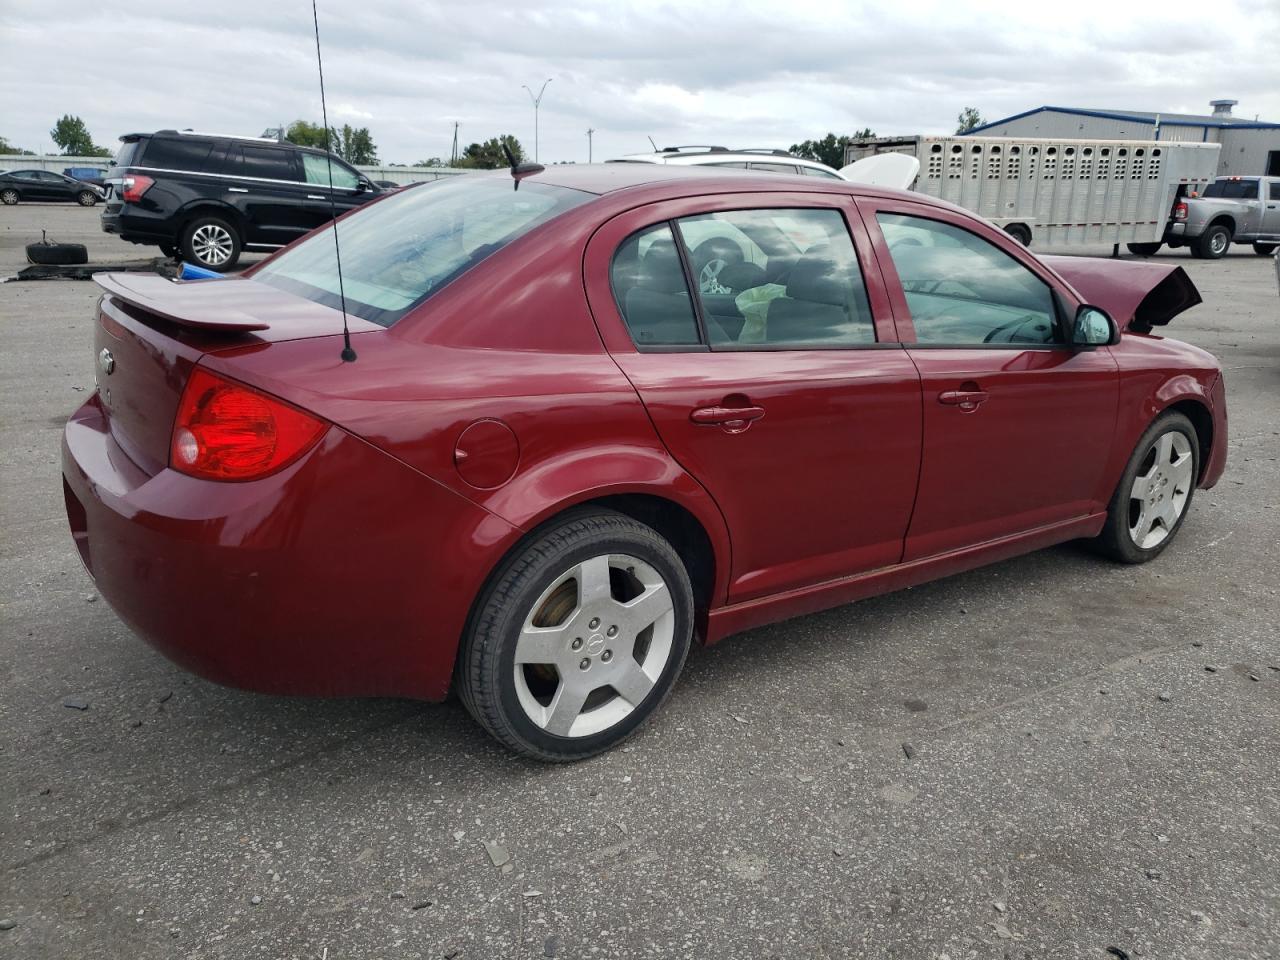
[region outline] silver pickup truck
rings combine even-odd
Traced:
[[[1175,204],[1172,218],[1165,231],[1164,240],[1170,247],[1189,246],[1194,256],[1207,259],[1218,259],[1226,253],[1231,243],[1250,243],[1257,254],[1269,257],[1280,245],[1280,176],[1245,177],[1218,177],[1200,196],[1183,198]]]

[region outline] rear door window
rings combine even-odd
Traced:
[[[796,174],[797,170],[796,165],[778,163],[762,162],[750,162],[749,169],[786,174]]]
[[[293,162],[293,151],[269,147],[262,147],[245,144],[241,147],[242,171],[239,175],[253,178],[286,181],[296,181],[300,179]]]
[[[671,228],[666,222],[635,233],[623,242],[614,257],[611,269],[611,281],[617,304],[634,342],[641,347],[695,345],[700,344],[700,334],[682,263]]]
[[[144,153],[145,166],[157,169],[202,172],[209,172],[209,158],[215,141],[204,139],[185,139],[151,138]],[[129,161],[123,161],[117,156],[117,164],[123,165]]]

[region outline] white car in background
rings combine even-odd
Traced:
[[[796,175],[805,175],[833,179],[845,179],[839,171],[818,162],[796,157],[782,150],[768,149],[748,149],[732,150],[723,146],[685,145],[647,153],[626,155],[606,162],[617,163],[649,163],[675,165],[715,166]]]

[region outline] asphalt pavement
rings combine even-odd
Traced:
[[[1270,263],[1241,246],[1217,263],[1165,252],[1188,270],[1206,299],[1167,330],[1218,354],[1226,370],[1231,416],[1230,462],[1218,488],[1199,492],[1177,541],[1156,563],[1126,568],[1069,544],[911,590],[749,632],[695,653],[663,712],[619,751],[569,767],[516,760],[488,739],[455,702],[285,699],[224,689],[188,675],[135,638],[96,594],[67,532],[59,473],[60,426],[92,388],[92,283],[57,281],[0,284],[0,803],[0,958],[53,958],[743,958],[1142,958],[1180,960],[1280,958],[1280,301]],[[55,239],[88,243],[94,260],[153,256],[98,231],[97,210],[24,204],[0,209],[0,278],[24,266],[21,247],[45,227]]]

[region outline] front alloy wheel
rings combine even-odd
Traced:
[[[649,527],[609,510],[573,513],[520,550],[482,596],[459,661],[458,684],[462,700],[474,717],[503,744],[522,754],[546,760],[577,760],[610,748],[634,731],[658,706],[675,682],[688,650],[692,631],[692,591],[686,570],[672,547]]]
[[[1151,424],[1138,442],[1110,503],[1106,522],[1095,543],[1101,551],[1122,562],[1139,563],[1152,559],[1168,546],[1186,517],[1199,475],[1200,453],[1198,438],[1192,423],[1182,413],[1168,412]]]

